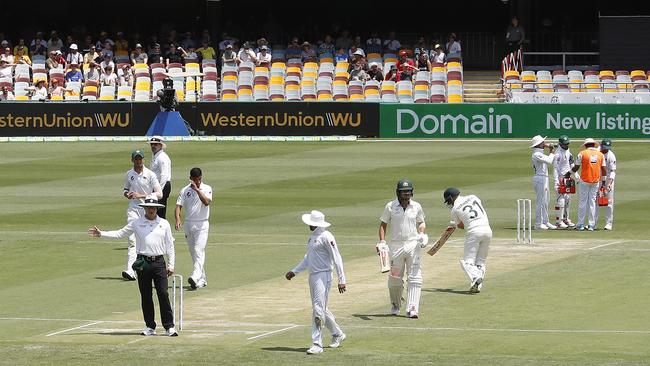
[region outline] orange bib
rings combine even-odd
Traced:
[[[581,178],[583,182],[590,183],[598,183],[601,178],[601,169],[603,162],[604,156],[600,151],[591,149],[584,149],[580,154],[582,158],[581,163]]]

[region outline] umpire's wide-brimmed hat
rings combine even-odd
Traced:
[[[165,149],[167,146],[163,141],[162,137],[158,135],[154,135],[156,136],[152,136],[147,142],[149,144],[161,144],[163,149]]]
[[[537,146],[542,143],[546,140],[546,137],[542,137],[541,135],[536,135],[531,139],[531,143],[530,148],[536,147]]]
[[[325,221],[325,215],[321,212],[316,210],[312,210],[311,213],[302,215],[302,221],[306,224],[310,226],[321,227],[325,228],[331,226],[331,224]]]
[[[589,144],[593,144],[594,148],[595,147],[599,146],[599,143],[595,140],[592,138],[586,138],[583,144],[582,143],[582,147],[584,147]]]
[[[138,206],[143,207],[166,207],[162,204],[158,203],[158,199],[155,195],[151,195],[146,197],[143,203],[138,204]]]

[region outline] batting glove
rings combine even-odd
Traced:
[[[428,235],[424,233],[422,233],[418,235],[418,239],[417,240],[421,248],[425,248],[428,244]]]

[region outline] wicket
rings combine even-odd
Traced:
[[[172,308],[174,323],[178,328],[178,330],[183,330],[183,309],[184,305],[183,300],[183,276],[179,275],[172,275],[172,295],[173,297]],[[177,287],[180,294],[180,300],[177,305]]]
[[[532,216],[531,199],[517,199],[517,243],[532,243]]]

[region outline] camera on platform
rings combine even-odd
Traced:
[[[162,81],[163,89],[157,90],[158,101],[159,107],[160,105],[160,110],[165,112],[176,111],[178,106],[178,102],[176,98],[176,94],[175,90],[173,86],[173,80],[168,77]]]

